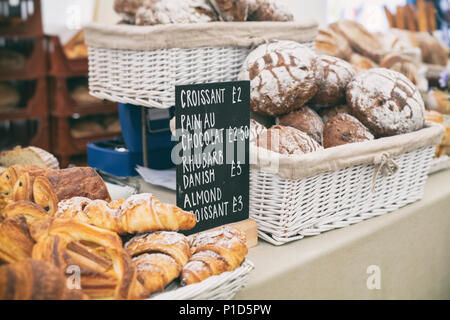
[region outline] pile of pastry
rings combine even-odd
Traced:
[[[209,277],[233,270],[242,264],[248,251],[245,235],[237,229],[227,226],[187,237],[178,231],[191,229],[197,224],[194,213],[184,211],[174,205],[160,202],[153,194],[133,195],[126,199],[112,201],[103,181],[92,168],[74,168],[59,170],[15,165],[3,172],[0,179],[0,265],[0,299],[144,299],[159,291],[175,281],[182,286],[198,283]]]
[[[424,125],[424,103],[416,86],[401,73],[386,68],[375,68],[357,73],[351,64],[339,58],[326,55],[321,55],[298,43],[290,41],[275,41],[260,46],[251,52],[246,59],[239,75],[239,80],[250,80],[250,103],[253,114],[251,139],[257,146],[283,154],[303,154],[350,143],[369,141],[377,138],[407,133],[422,129]]]
[[[218,21],[293,21],[293,15],[285,5],[279,0],[185,0],[181,1],[177,0],[115,0],[114,5],[114,10],[122,17],[122,23],[141,25],[151,25],[181,23],[204,23]]]

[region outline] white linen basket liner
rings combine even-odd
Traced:
[[[248,283],[249,275],[254,268],[253,263],[247,259],[241,264],[241,266],[232,271],[222,273],[222,274],[210,277],[199,283],[194,284],[182,287],[175,283],[166,288],[164,292],[152,295],[148,300],[229,300],[233,298],[239,290],[241,290]]]
[[[301,156],[284,156],[255,146],[251,146],[250,201],[250,217],[258,222],[258,236],[276,246],[308,236],[316,235],[329,230],[346,226],[376,216],[391,212],[405,205],[416,201],[422,198],[425,184],[434,154],[436,145],[442,139],[443,127],[428,123],[429,127],[412,133],[360,143],[349,144]],[[395,173],[383,175],[383,167],[394,164],[398,168]],[[267,165],[276,162],[275,166]]]
[[[84,29],[89,52],[89,84],[90,94],[101,99],[149,107],[169,108],[175,104],[175,85],[235,81],[246,57],[251,48],[270,40],[293,40],[314,49],[318,26],[314,20],[305,20],[300,22],[219,22],[195,24],[180,24],[148,26],[113,25],[91,24]]]

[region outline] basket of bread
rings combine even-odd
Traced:
[[[248,250],[245,234],[235,227],[228,226],[187,236],[181,232],[195,227],[196,219],[193,213],[184,211],[174,205],[160,202],[153,194],[136,194],[124,199],[112,200],[103,179],[91,167],[77,167],[66,169],[44,168],[32,165],[11,165],[0,175],[0,299],[226,299],[231,299],[246,283],[254,265],[246,257]]]
[[[258,235],[276,246],[308,236],[359,222],[368,218],[389,212],[420,199],[437,144],[441,141],[444,131],[441,125],[426,122],[424,103],[419,91],[412,81],[399,72],[385,68],[372,68],[368,70],[356,70],[352,64],[342,59],[327,55],[321,55],[298,43],[291,41],[275,41],[261,45],[250,52],[237,79],[250,81],[250,104],[253,117],[251,121],[250,178],[250,217],[258,222]],[[361,38],[367,38],[364,42],[354,43],[354,50],[370,52],[379,59],[383,57],[382,53],[372,50],[368,35],[359,29],[351,29]]]
[[[89,54],[89,88],[92,96],[112,101],[150,107],[169,108],[175,104],[175,85],[235,81],[244,60],[252,47],[274,39],[291,40],[313,47],[318,25],[313,19],[293,22],[293,16],[279,1],[273,0],[161,0],[153,1],[135,0],[131,1],[115,0],[114,9],[124,20],[117,25],[91,24],[85,28],[85,36]]]

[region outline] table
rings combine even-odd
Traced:
[[[427,182],[423,199],[394,212],[370,219],[348,227],[331,231],[280,246],[274,246],[260,239],[258,245],[249,251],[248,258],[255,264],[255,268],[246,287],[237,294],[235,299],[401,299],[450,299],[450,170],[432,174]],[[175,203],[175,192],[141,182],[141,192],[152,192],[165,202]],[[376,289],[379,280],[380,288]]]
[[[426,184],[424,198],[420,201],[383,216],[373,218],[345,228],[335,230],[277,247],[261,240],[258,245],[250,250],[248,257],[255,264],[255,268],[246,287],[236,295],[235,299],[450,299],[450,170],[432,174]],[[378,279],[381,287],[377,290]]]

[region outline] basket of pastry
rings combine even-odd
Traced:
[[[358,72],[348,62],[336,57],[321,55],[300,44],[290,41],[277,41],[262,45],[251,51],[244,63],[239,76],[239,80],[250,80],[250,103],[253,116],[250,144],[250,217],[258,222],[258,233],[260,237],[276,245],[352,224],[374,216],[380,215],[421,199],[436,145],[442,140],[443,126],[424,121],[424,103],[417,87],[404,75],[396,71],[384,68],[375,68]],[[366,40],[367,49],[372,45]]]
[[[231,299],[245,284],[254,265],[246,258],[248,250],[245,234],[235,227],[227,226],[186,237],[181,231],[193,228],[196,223],[195,215],[170,204],[162,203],[152,194],[140,194],[112,201],[102,179],[90,168],[73,168],[60,170],[46,169],[30,166],[11,166],[1,175],[0,228],[0,265],[0,294],[0,299],[223,299]],[[27,193],[28,187],[20,188],[31,185],[31,195]]]
[[[113,7],[123,19],[122,23],[115,25],[104,25],[96,23],[87,26],[84,31],[89,54],[89,86],[91,95],[112,101],[150,107],[168,108],[174,105],[175,85],[235,81],[241,66],[251,47],[274,39],[291,40],[313,47],[318,25],[314,20],[293,21],[293,15],[277,0],[159,0],[155,1],[133,0],[116,0]]]

